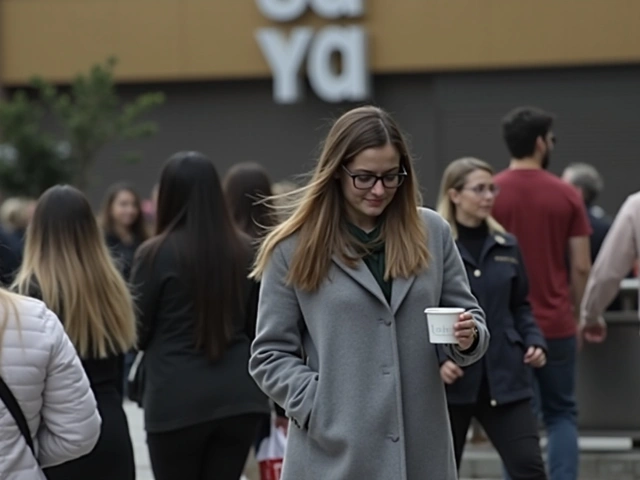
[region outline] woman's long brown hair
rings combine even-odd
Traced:
[[[39,200],[32,220],[26,234],[24,261],[13,286],[20,294],[31,295],[36,287],[47,306],[60,317],[71,340],[80,356],[102,358],[127,351],[135,344],[136,336],[134,306],[128,287],[113,262],[87,199],[80,191],[70,186],[55,186],[46,191]]]
[[[287,195],[286,199],[276,199],[292,210],[284,222],[277,226],[267,235],[260,248],[252,274],[252,278],[261,278],[274,250],[279,243],[293,234],[298,234],[297,245],[290,264],[287,282],[305,290],[314,291],[327,276],[332,255],[336,254],[348,265],[355,267],[358,258],[351,253],[352,240],[347,232],[344,211],[344,200],[340,184],[337,179],[342,165],[346,164],[362,151],[371,148],[378,148],[390,144],[396,148],[400,156],[401,165],[407,172],[407,179],[398,189],[393,199],[383,214],[383,226],[381,234],[385,242],[386,267],[385,278],[408,277],[426,268],[430,257],[427,247],[427,233],[417,207],[421,206],[421,198],[412,160],[405,139],[395,121],[384,110],[370,106],[356,108],[347,112],[335,122],[326,139],[316,167],[308,185]]]

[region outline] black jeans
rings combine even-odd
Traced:
[[[498,452],[512,480],[548,480],[539,444],[539,438],[536,419],[529,399],[505,405],[493,407],[490,405],[488,395],[481,395],[477,404],[465,405],[449,405],[449,412],[455,449],[456,463],[459,468],[471,420],[474,416],[483,427],[488,437]]]
[[[156,480],[238,480],[243,471],[251,445],[255,438],[257,429],[261,416],[257,414],[247,414],[203,423],[173,431],[147,434],[147,441],[152,470]]]

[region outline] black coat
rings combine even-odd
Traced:
[[[518,245],[513,235],[489,232],[478,263],[458,241],[458,248],[466,268],[472,292],[485,312],[487,323],[491,336],[489,347],[487,352],[481,361],[464,368],[464,376],[446,388],[448,403],[459,405],[476,403],[484,375],[486,374],[492,406],[505,404],[533,397],[533,386],[532,369],[522,361],[528,346],[538,346],[546,349],[546,343],[540,330],[534,320],[528,298],[528,280]],[[438,351],[441,363],[448,359],[440,348]]]

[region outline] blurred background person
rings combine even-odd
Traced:
[[[42,469],[60,464],[88,454],[94,447],[100,435],[101,420],[89,382],[75,350],[56,315],[40,301],[14,294],[0,288],[0,385],[0,474],[4,479],[19,480],[45,480]]]
[[[223,183],[224,192],[233,220],[238,228],[256,242],[264,233],[275,225],[276,221],[271,209],[265,200],[273,195],[271,184],[267,171],[259,164],[246,162],[234,165],[225,176]]]
[[[99,442],[88,455],[45,471],[48,480],[114,480],[133,480],[135,476],[133,449],[126,417],[122,406],[121,385],[121,356],[134,346],[136,338],[133,302],[126,284],[110,256],[96,219],[84,194],[71,186],[55,186],[45,192],[38,202],[33,219],[27,231],[25,246],[25,260],[13,286],[19,293],[41,299],[57,314],[81,359],[96,399],[103,422]]]
[[[271,182],[267,172],[260,164],[247,162],[237,164],[230,169],[224,178],[223,185],[225,194],[232,217],[237,226],[253,241],[254,246],[258,245],[262,236],[277,224],[277,215],[267,202],[273,195]],[[255,445],[256,452],[262,440],[268,437],[271,431],[271,415],[265,415],[259,428]],[[281,407],[274,403],[275,424],[286,432],[288,425],[288,420],[284,411]]]
[[[449,223],[465,266],[472,292],[484,311],[491,336],[487,353],[478,363],[461,368],[441,354],[441,375],[445,383],[457,465],[459,469],[471,419],[477,418],[500,455],[512,479],[517,480],[532,479],[546,480],[546,473],[540,447],[537,421],[530,403],[534,393],[531,367],[542,367],[546,361],[546,343],[534,319],[528,299],[528,279],[517,242],[490,214],[499,189],[493,181],[493,168],[484,161],[474,158],[461,158],[451,163],[444,171],[440,189],[438,211]]]
[[[152,468],[156,480],[237,480],[241,475],[261,418],[269,412],[268,400],[248,374],[250,343],[254,337],[257,302],[257,284],[247,278],[253,257],[250,239],[238,229],[231,218],[216,169],[208,158],[198,152],[178,152],[167,161],[161,172],[157,214],[157,235],[142,246],[137,255],[132,275],[139,315],[140,349],[144,351],[145,381],[143,403],[147,441]]]
[[[612,224],[612,219],[608,216],[604,210],[595,203],[604,187],[604,183],[601,176],[594,166],[584,163],[572,163],[563,172],[562,179],[578,188],[583,198],[592,232],[590,239],[591,259],[593,263]]]
[[[6,232],[14,236],[16,241],[20,244],[22,249],[24,245],[24,238],[27,227],[33,215],[37,201],[33,199],[21,197],[10,197],[3,202],[0,208],[0,220]]]
[[[0,286],[8,287],[13,281],[22,261],[23,241],[23,229],[30,219],[23,199],[16,197],[10,197],[5,200],[0,208]]]
[[[141,198],[132,185],[122,182],[110,186],[105,195],[100,216],[100,222],[107,245],[124,279],[128,282],[135,253],[141,244],[149,238],[149,229],[143,214]],[[127,393],[127,377],[135,358],[136,352],[133,350],[126,353],[122,358],[122,388],[123,398]]]
[[[142,210],[146,224],[151,232],[155,227],[155,223],[157,206],[158,188],[159,188],[158,184],[154,184],[153,189],[152,187],[150,198],[146,199],[142,201]]]
[[[518,240],[530,282],[530,299],[534,316],[547,342],[547,365],[534,371],[539,393],[539,405],[548,435],[548,451],[549,473],[551,480],[577,480],[579,463],[578,427],[576,394],[577,348],[577,329],[581,302],[591,265],[589,239],[591,230],[582,199],[577,190],[547,170],[558,138],[553,129],[554,115],[534,107],[518,107],[507,113],[502,122],[503,139],[511,155],[510,167],[496,175],[494,180],[500,189],[500,195],[495,199],[493,214],[497,221]]]
[[[125,279],[129,278],[135,252],[142,243],[147,240],[149,236],[142,210],[141,198],[133,187],[126,183],[118,183],[109,187],[103,201],[100,222],[107,244],[115,259]]]

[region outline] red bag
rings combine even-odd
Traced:
[[[281,475],[282,468],[286,444],[286,436],[282,429],[276,427],[274,423],[272,422],[269,436],[263,439],[256,454],[256,459],[259,465],[261,480],[279,480]]]

